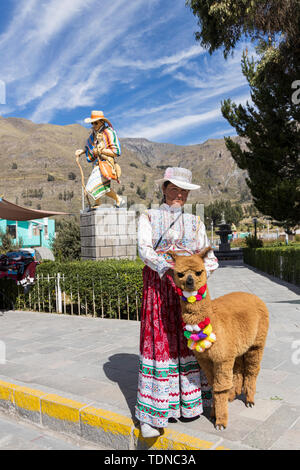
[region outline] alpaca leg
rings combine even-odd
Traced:
[[[233,385],[229,392],[229,398],[228,398],[230,402],[234,400],[236,396],[236,395],[240,395],[242,392],[243,387],[244,367],[244,360],[243,356],[240,356],[236,358],[233,371]]]
[[[219,392],[215,392],[214,395],[214,403],[216,420],[215,424],[215,428],[218,430],[222,430],[226,428],[227,427],[228,419],[228,390],[224,390],[226,391]]]
[[[217,429],[222,429],[226,428],[228,420],[228,401],[229,391],[233,385],[233,370],[235,359],[232,359],[225,362],[219,363],[214,363],[214,386],[213,384],[215,411],[216,421],[215,425]]]
[[[256,389],[256,382],[258,374],[260,370],[260,364],[262,359],[263,353],[263,348],[259,346],[254,346],[250,348],[244,356],[245,369],[244,370],[244,390],[246,398],[246,406],[251,408],[254,404],[254,400]]]

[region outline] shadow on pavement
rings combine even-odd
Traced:
[[[138,382],[139,360],[139,356],[136,354],[119,353],[121,354],[116,354],[109,357],[109,362],[107,362],[103,365],[103,369],[108,379],[114,382],[118,383],[120,389],[126,401],[134,421],[136,421],[135,414],[135,408]]]

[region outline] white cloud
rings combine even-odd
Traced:
[[[163,120],[164,121],[157,122],[152,126],[142,126],[138,125],[131,128],[120,129],[120,134],[124,137],[142,137],[150,139],[154,139],[165,136],[170,136],[176,132],[183,133],[187,127],[193,127],[198,125],[204,122],[206,123],[221,117],[220,109],[214,109],[204,113],[191,115],[187,115],[179,117],[176,117],[167,121]]]
[[[38,51],[39,47],[35,47],[35,42],[27,42],[27,47],[19,54],[20,62],[25,62],[31,71],[16,83],[16,91],[15,96],[18,106],[28,105],[33,100],[41,98],[30,118],[35,121],[44,120],[50,120],[58,109],[72,109],[78,106],[87,106],[91,105],[96,96],[100,93],[106,94],[114,80],[110,80],[109,60],[106,64],[107,51],[114,48],[115,43],[125,32],[132,22],[134,13],[140,6],[142,2],[138,1],[120,13],[125,0],[119,0],[109,5],[97,15],[91,15],[93,9],[88,14],[90,21],[85,20],[83,24],[77,29],[68,29],[68,23],[83,2],[77,2],[76,8],[66,14],[61,10],[59,28],[55,29],[52,20],[46,32],[41,29],[27,35],[34,37],[42,35],[40,46],[42,48],[47,46],[46,41],[53,34],[64,27],[66,31],[66,40],[53,60],[43,65],[44,74],[40,68],[40,57]],[[12,77],[16,78],[19,74],[14,72]],[[106,81],[101,80],[100,74],[105,77]],[[56,5],[53,1],[51,9]],[[44,13],[44,19],[48,15]]]
[[[195,45],[184,51],[179,51],[176,53],[169,56],[164,56],[156,59],[143,61],[141,60],[128,60],[125,58],[120,58],[118,64],[121,67],[132,67],[136,69],[145,70],[149,70],[159,68],[163,66],[171,65],[176,64],[178,67],[183,62],[194,57],[198,56],[204,52],[204,51],[199,45]]]
[[[169,0],[136,0],[132,2],[125,0],[49,0],[20,0],[5,31],[0,37],[0,47],[1,63],[0,78],[8,84],[7,109],[14,109],[17,115],[20,110],[35,122],[52,122],[58,112],[76,110],[75,123],[81,116],[82,108],[109,110],[111,118],[116,121],[121,135],[165,140],[168,136],[181,135],[190,130],[221,119],[220,100],[230,96],[243,95],[246,82],[240,71],[240,50],[226,62],[220,53],[211,57],[194,41],[192,24],[196,27],[194,19],[187,14],[183,4]]]
[[[84,10],[89,8],[94,4],[96,6],[95,0],[52,0],[43,3],[41,8],[36,11],[37,15],[32,15],[32,25],[26,37],[26,42],[31,42],[35,41],[37,42],[46,43],[54,36],[63,31],[67,32],[68,29],[72,27],[71,21]]]

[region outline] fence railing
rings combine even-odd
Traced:
[[[15,309],[29,310],[41,312],[60,313],[74,315],[85,315],[104,318],[112,318],[132,320],[139,320],[141,304],[141,291],[134,285],[131,284],[128,275],[128,282],[124,282],[124,273],[116,273],[115,281],[112,287],[103,289],[103,281],[101,277],[94,279],[90,285],[86,285],[82,289],[82,282],[79,282],[79,274],[74,278],[69,278],[65,274],[57,273],[54,275],[37,274],[35,283],[26,295],[23,290],[20,286],[14,303]],[[123,282],[120,281],[122,276]]]

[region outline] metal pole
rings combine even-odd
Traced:
[[[257,237],[257,218],[255,217],[253,217],[254,229],[254,234],[256,240]]]
[[[58,313],[62,313],[62,294],[60,284],[60,280],[61,274],[59,273],[57,273],[57,291],[58,309]]]

